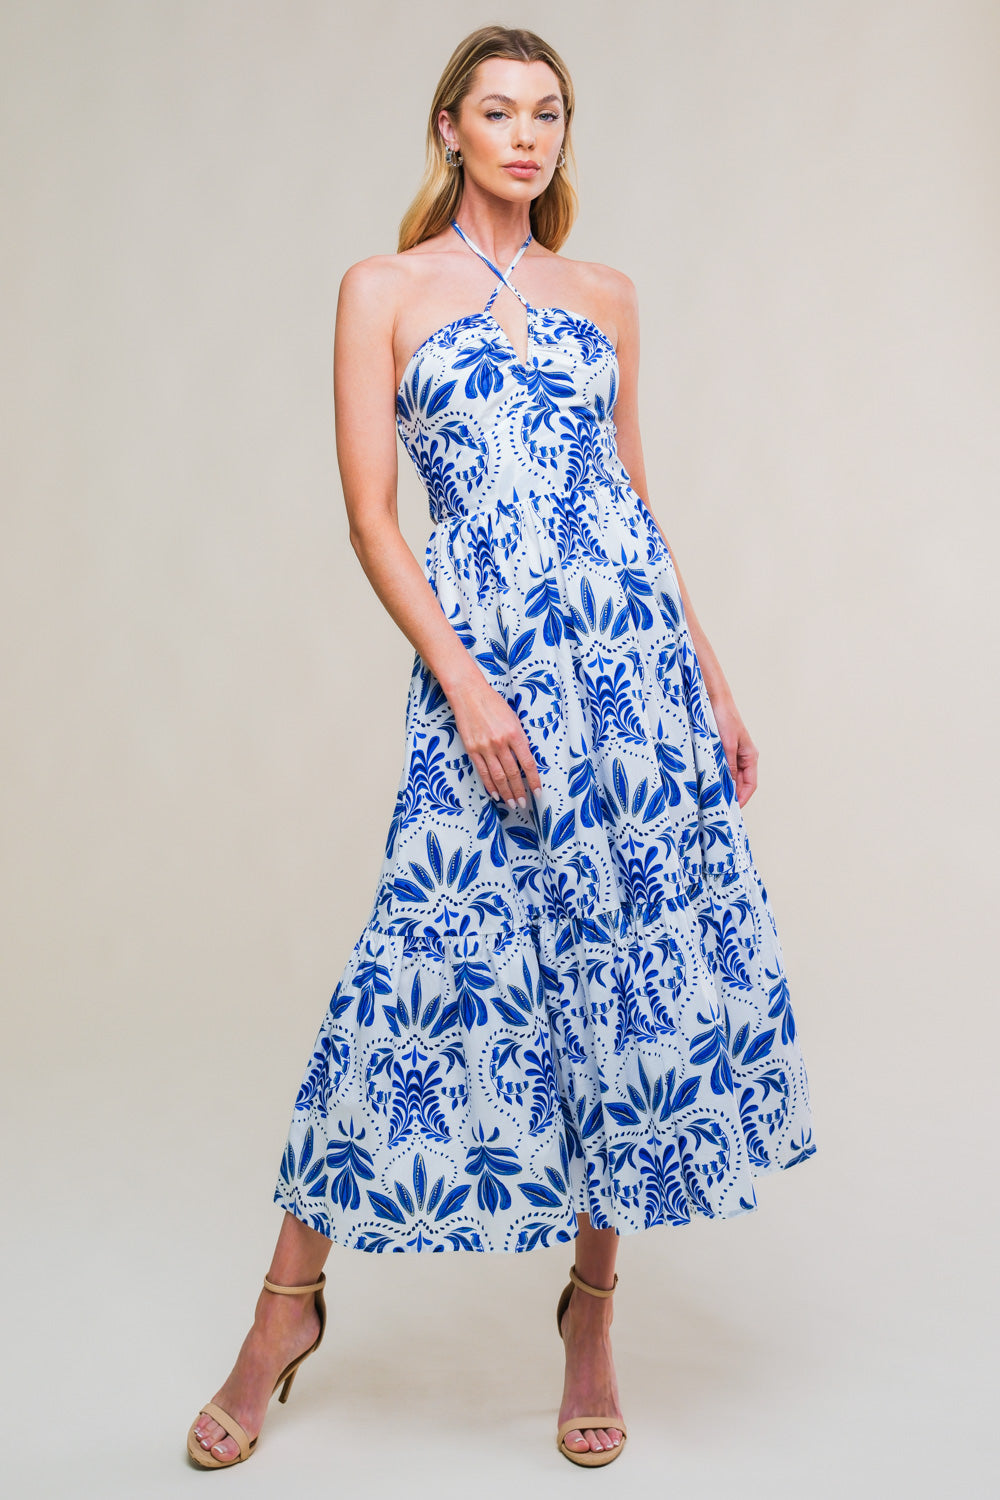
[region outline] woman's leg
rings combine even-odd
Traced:
[[[233,1370],[213,1400],[238,1421],[253,1439],[259,1432],[278,1374],[299,1354],[313,1343],[320,1329],[313,1292],[297,1296],[275,1295],[262,1288],[256,1306],[254,1322],[242,1345]],[[307,1285],[318,1280],[331,1247],[331,1241],[285,1211],[267,1278],[279,1285]],[[209,1416],[204,1414],[194,1430],[202,1446],[224,1461],[238,1455],[238,1444]]]
[[[610,1339],[610,1327],[613,1316],[613,1298],[599,1298],[574,1287],[561,1324],[566,1347],[566,1367],[563,1396],[558,1418],[559,1425],[575,1415],[610,1413],[621,1417]],[[613,1285],[619,1236],[614,1229],[594,1230],[587,1214],[578,1214],[575,1266],[580,1277],[595,1287],[608,1289]],[[608,1449],[620,1442],[621,1434],[618,1428],[596,1430],[588,1429],[568,1432],[566,1445],[576,1451]]]

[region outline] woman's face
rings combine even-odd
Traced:
[[[438,126],[447,145],[461,149],[466,181],[473,181],[484,190],[512,201],[536,198],[552,180],[565,132],[565,117],[559,80],[547,62],[490,58],[480,64],[454,124],[445,110],[439,115]]]

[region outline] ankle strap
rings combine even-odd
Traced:
[[[263,1284],[266,1289],[274,1293],[292,1295],[319,1291],[325,1286],[325,1273],[321,1272],[319,1280],[313,1284],[298,1286],[284,1286],[272,1282],[265,1276]]]
[[[569,1276],[572,1282],[583,1290],[597,1297],[611,1297],[618,1283],[618,1274],[615,1273],[612,1289],[603,1289],[595,1287],[584,1281],[579,1276],[574,1265],[570,1267]]]

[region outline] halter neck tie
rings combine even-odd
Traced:
[[[490,268],[504,285],[528,308],[529,304],[522,294],[508,279],[534,236],[530,231],[505,272],[500,270],[486,254],[474,243],[453,218],[450,225],[465,242]],[[483,311],[488,311],[499,291],[499,285],[493,291]]]

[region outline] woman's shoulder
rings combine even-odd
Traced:
[[[570,268],[573,275],[578,281],[581,288],[596,294],[622,300],[626,302],[634,298],[636,290],[633,282],[626,272],[603,263],[572,259],[561,254],[557,258]]]
[[[341,276],[340,289],[340,300],[367,304],[374,303],[383,304],[390,298],[394,304],[403,297],[408,289],[419,283],[420,276],[426,273],[427,263],[433,255],[441,253],[441,247],[432,241],[426,241],[403,252],[374,254],[359,260],[348,266]]]
[[[406,252],[401,254],[382,253],[371,255],[350,264],[341,275],[341,287],[354,292],[371,291],[377,293],[385,290],[388,285],[398,280],[403,271],[403,264],[413,252]]]
[[[577,306],[595,309],[597,313],[596,321],[602,326],[612,325],[621,332],[637,318],[637,291],[632,279],[623,270],[598,262],[578,260],[550,252],[554,261],[561,263],[567,293],[574,297]]]

